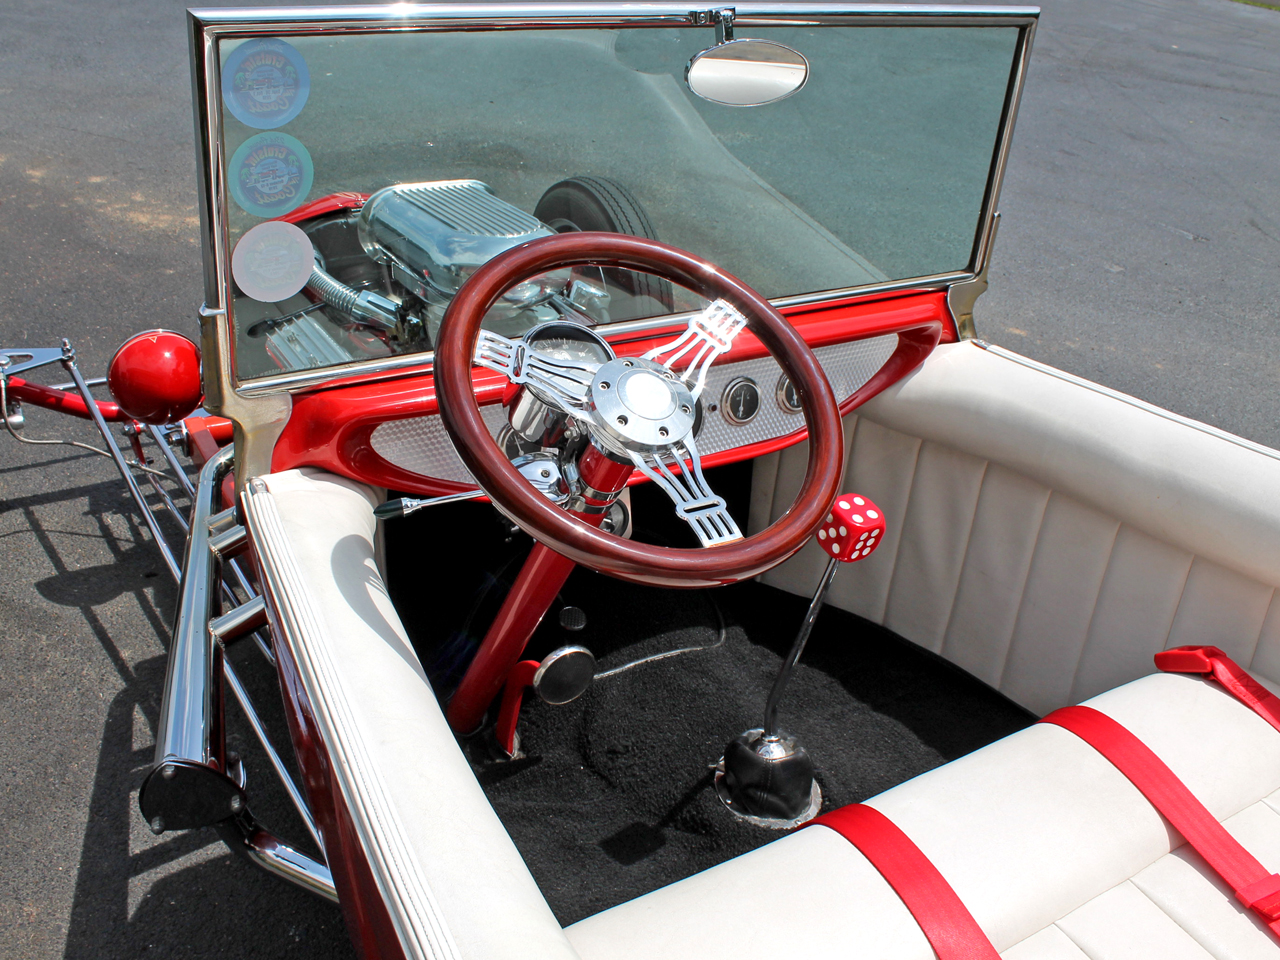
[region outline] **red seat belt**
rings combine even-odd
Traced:
[[[856,847],[875,867],[903,901],[923,931],[939,960],[999,960],[999,954],[948,883],[923,853],[895,824],[876,809],[862,804],[844,806],[809,822],[806,826],[821,825],[833,829]]]
[[[1163,651],[1155,655],[1155,664],[1161,671],[1179,673],[1193,673],[1209,676],[1218,681],[1222,686],[1280,732],[1280,700],[1258,682],[1245,670],[1234,662],[1220,648],[1209,646],[1184,646]]]
[[[1087,742],[1122,772],[1233,890],[1237,898],[1260,916],[1276,936],[1280,938],[1280,875],[1269,873],[1220,823],[1156,754],[1122,725],[1105,714],[1086,706],[1072,706],[1055,711],[1040,721],[1063,727]]]

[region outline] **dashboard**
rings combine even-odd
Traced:
[[[272,469],[276,471],[311,465],[392,490],[430,497],[474,488],[475,482],[461,462],[439,416],[430,366],[426,363],[419,371],[334,380],[312,391],[294,395],[290,418],[275,448]],[[956,334],[944,291],[903,291],[782,310],[817,355],[844,414],[914,370],[939,342],[955,340]],[[747,330],[710,370],[696,434],[705,467],[757,457],[805,440],[807,433],[794,391],[764,346]],[[511,440],[504,397],[509,397],[507,380],[500,375],[477,368],[471,377],[482,416],[501,445]],[[657,330],[606,338],[619,356],[637,356],[672,337],[670,331]]]

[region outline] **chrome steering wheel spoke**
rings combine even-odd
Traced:
[[[645,353],[642,359],[660,362],[669,370],[677,373],[688,386],[693,398],[697,399],[704,387],[709,368],[716,357],[728,351],[737,335],[747,325],[745,316],[725,300],[717,299],[701,312],[691,318],[685,331],[673,341]],[[683,371],[676,370],[677,365],[685,366]]]
[[[523,342],[512,340],[488,330],[482,330],[478,338],[473,359],[474,363],[505,375],[511,382],[530,386],[543,399],[569,415],[587,422],[595,422],[590,407],[590,387],[601,363],[577,359],[570,360],[555,358],[543,353]]]
[[[743,535],[729,512],[725,501],[711,490],[702,471],[699,454],[692,435],[652,453],[633,451],[629,454],[639,470],[666,492],[675,505],[676,513],[689,524],[703,548],[743,539]]]

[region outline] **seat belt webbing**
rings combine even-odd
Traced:
[[[1163,651],[1155,655],[1155,666],[1164,672],[1200,674],[1218,681],[1224,688],[1280,732],[1280,699],[1260,684],[1243,668],[1230,659],[1221,649],[1211,646],[1184,646]]]
[[[940,960],[999,960],[999,954],[946,880],[918,847],[891,820],[874,808],[860,804],[852,804],[825,814],[805,826],[822,825],[834,830],[855,846],[871,862],[902,900],[914,917]]]
[[[1072,706],[1055,711],[1040,721],[1063,727],[1088,743],[1123,773],[1233,890],[1237,898],[1260,916],[1276,936],[1280,938],[1280,875],[1271,874],[1235,839],[1155,753],[1125,727],[1105,714],[1087,706]]]

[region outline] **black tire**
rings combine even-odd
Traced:
[[[544,194],[535,207],[534,215],[557,232],[602,231],[641,237],[654,240],[660,239],[643,207],[622,185],[608,178],[589,176],[577,176],[554,183]],[[648,296],[669,312],[674,308],[672,290],[668,281],[645,274],[626,270],[607,270],[610,282],[634,297]]]

